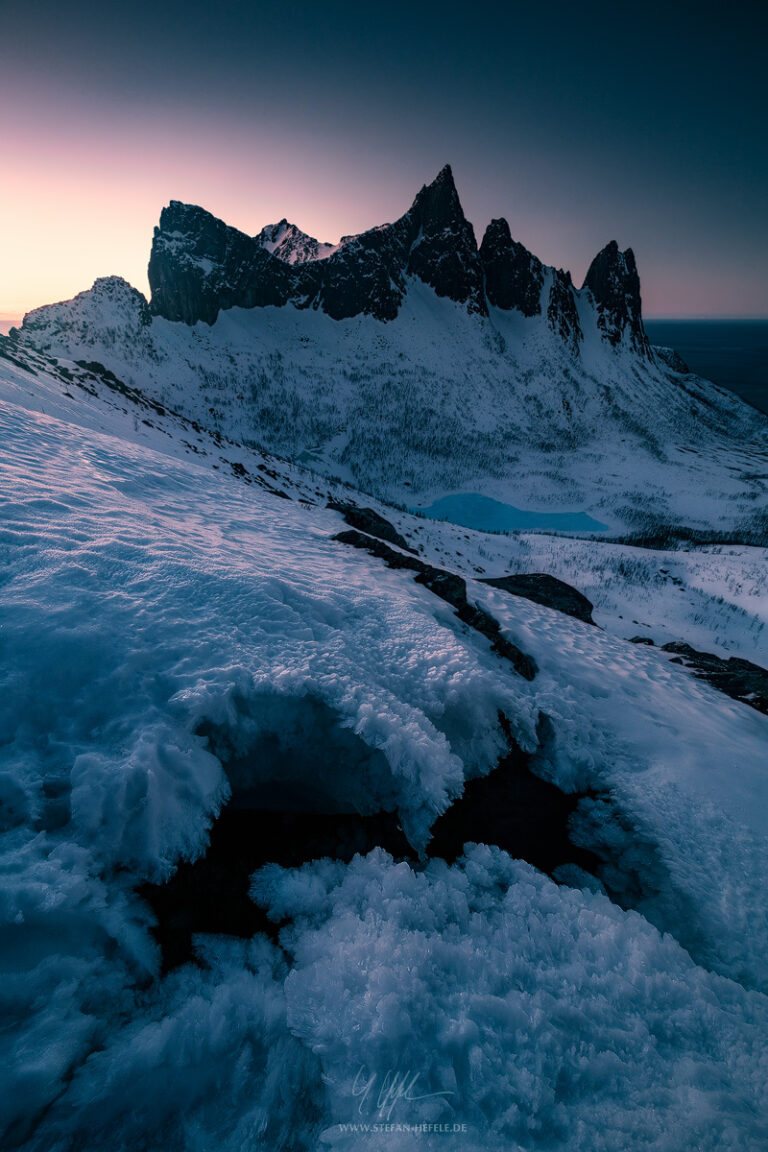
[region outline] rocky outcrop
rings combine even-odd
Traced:
[[[327,258],[353,237],[345,237],[336,245],[321,242],[305,233],[295,225],[284,219],[275,224],[267,225],[255,238],[258,243],[274,256],[289,264],[301,264]]]
[[[586,596],[568,584],[548,574],[512,574],[501,577],[481,578],[480,582],[561,612],[589,624],[595,624],[592,616],[593,606]]]
[[[483,288],[483,276],[473,227],[465,217],[458,195],[450,166],[445,166],[434,181],[421,189],[410,210],[395,227],[405,227],[408,243],[407,271],[433,287],[437,294],[465,304],[470,312],[485,314],[487,310]]]
[[[153,312],[169,320],[193,324],[201,320],[212,325],[221,309],[237,306],[246,308],[286,304],[295,291],[294,277],[290,267],[269,253],[258,241],[227,225],[201,208],[173,201],[161,214],[159,227],[155,229],[148,274],[152,294],[151,307]]]
[[[552,276],[547,313],[548,324],[552,330],[563,342],[573,355],[578,354],[582,333],[575,296],[570,273],[557,269],[552,269]]]
[[[616,242],[612,240],[592,261],[583,285],[590,293],[596,309],[598,328],[605,339],[614,346],[625,343],[638,353],[650,358],[650,346],[643,326],[639,278],[632,249],[620,251]]]
[[[544,265],[521,244],[513,240],[507,221],[501,218],[491,221],[483,237],[479,252],[485,276],[485,288],[489,304],[505,310],[515,309],[528,318],[541,313],[541,295],[544,278]]]
[[[482,271],[473,230],[462,209],[449,166],[430,184],[422,188],[409,211],[396,222],[349,238],[329,256],[287,262],[265,248],[263,233],[252,239],[197,207],[174,202],[161,213],[160,225],[155,231],[149,269],[153,313],[171,320],[214,322],[220,310],[236,306],[247,308],[288,303],[319,309],[338,320],[365,313],[384,321],[396,318],[411,275],[427,283],[439,294],[464,305],[469,312],[486,314]]]
[[[327,506],[332,510],[340,512],[349,526],[376,538],[393,544],[413,554],[414,550],[388,520],[371,508],[362,507],[346,502],[330,501]]]
[[[657,362],[679,374],[690,374],[690,368],[678,352],[672,348],[660,346],[652,346],[652,352]]]
[[[727,659],[696,650],[684,642],[671,642],[663,645],[661,650],[673,654],[672,662],[681,664],[691,669],[698,678],[705,680],[725,694],[750,706],[761,712],[768,714],[768,670],[742,658],[732,657]]]
[[[91,289],[80,293],[69,301],[43,306],[26,314],[20,332],[24,337],[31,338],[37,350],[46,351],[62,337],[70,345],[82,345],[92,339],[95,332],[108,344],[126,334],[138,349],[148,338],[153,318],[146,297],[118,275],[96,279]]]
[[[489,613],[468,599],[466,580],[458,575],[428,564],[414,556],[395,551],[386,544],[355,529],[337,534],[334,538],[338,542],[353,546],[383,560],[390,568],[411,570],[416,573],[415,582],[423,585],[436,596],[452,606],[459,620],[484,636],[490,641],[492,651],[511,663],[516,672],[529,682],[534,679],[538,670],[534,660],[501,634],[500,625]]]
[[[341,240],[337,245],[321,244],[284,219],[251,237],[223,223],[201,208],[173,201],[163,212],[155,232],[149,266],[152,312],[169,320],[213,323],[222,309],[286,304],[323,311],[336,321],[367,314],[381,321],[395,320],[413,278],[430,286],[436,294],[461,304],[471,315],[487,316],[489,306],[531,317],[540,315],[571,356],[578,356],[590,310],[582,308],[568,272],[547,267],[512,236],[506,219],[492,219],[478,249],[473,228],[464,214],[449,165],[429,184],[422,187],[409,210],[396,221]],[[652,359],[642,322],[639,280],[632,249],[621,252],[613,241],[592,262],[582,290],[594,304],[594,321],[602,337],[613,346],[624,344]],[[682,372],[679,362],[665,364]]]
[[[485,288],[488,304],[504,310],[515,310],[528,318],[542,313],[542,297],[545,290],[545,278],[550,282],[546,303],[546,319],[551,330],[561,339],[572,354],[577,354],[582,336],[574,288],[569,273],[547,267],[521,244],[513,240],[507,221],[501,218],[492,220],[485,233],[479,252],[485,276]]]

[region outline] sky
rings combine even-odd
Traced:
[[[491,217],[506,216],[514,236],[546,262],[570,269],[579,285],[594,254],[610,239],[635,249],[647,316],[768,316],[768,154],[764,121],[768,98],[764,52],[768,19],[754,4],[621,3],[505,3],[301,1],[123,0],[0,0],[0,321],[88,288],[97,276],[120,274],[144,292],[153,225],[170,199],[196,203],[250,234],[284,216],[324,242],[397,218],[445,163],[451,163],[466,213],[480,236]]]

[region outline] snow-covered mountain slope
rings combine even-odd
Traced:
[[[372,1140],[410,1151],[437,1124],[446,1148],[625,1152],[626,1148],[755,1150],[768,1139],[765,1097],[768,955],[765,760],[768,717],[723,695],[656,651],[471,579],[473,568],[495,577],[530,549],[537,568],[549,549],[576,585],[601,551],[614,560],[614,590],[597,622],[615,629],[636,581],[654,627],[674,629],[693,614],[669,604],[666,586],[648,592],[626,546],[541,537],[488,537],[400,512],[389,514],[409,545],[446,575],[419,583],[407,567],[416,558],[391,543],[401,570],[335,538],[345,525],[324,501],[354,492],[219,437],[128,389],[132,382],[3,341],[0,345],[2,623],[2,988],[5,1145],[27,1149],[348,1149]],[[295,820],[357,821],[394,811],[413,849],[400,861],[368,842],[362,855],[284,867],[265,854],[251,881],[251,903],[270,932],[198,934],[195,962],[164,972],[152,929],[163,883],[209,849],[219,821],[253,819],[276,795]],[[526,772],[579,800],[557,882],[488,840],[452,864],[430,856],[430,832],[440,811],[461,809],[466,781]],[[759,590],[736,578],[755,551],[732,548],[716,554],[711,589],[760,614]],[[521,675],[476,622],[497,620],[502,638],[533,661],[533,678]],[[485,613],[458,615],[438,579],[463,574],[468,602]],[[674,574],[703,570],[705,552],[670,553]],[[133,334],[142,360],[150,361],[143,339],[162,323],[138,321]],[[379,1094],[387,1076],[406,1076],[411,1090]],[[386,1123],[391,1131],[363,1134],[349,1125]],[[594,854],[591,872],[575,863],[580,848]],[[526,814],[545,828],[550,809]],[[224,885],[227,870],[218,856],[213,872]]]
[[[294,224],[283,219],[277,223],[265,226],[255,238],[267,251],[289,264],[300,264],[329,257],[345,243],[355,238],[351,236],[343,237],[337,244],[323,243],[305,233]]]
[[[526,509],[587,511],[615,532],[644,532],[676,524],[757,544],[766,540],[768,453],[768,420],[723,389],[639,355],[625,344],[613,345],[586,326],[577,359],[544,317],[490,307],[488,317],[477,316],[414,278],[395,321],[386,324],[365,314],[337,322],[319,310],[272,306],[222,311],[214,324],[187,325],[151,315],[142,296],[122,281],[109,278],[72,301],[28,314],[17,342],[68,359],[102,364],[122,381],[227,438],[304,462],[383,498],[415,507],[447,492],[480,492]]]

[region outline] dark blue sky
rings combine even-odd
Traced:
[[[647,313],[661,315],[768,315],[768,228],[766,131],[766,15],[752,6],[560,4],[348,3],[171,3],[27,0],[0,4],[0,139],[5,166],[0,205],[0,311],[13,308],[16,283],[19,308],[42,302],[77,274],[80,289],[96,274],[119,272],[141,286],[153,222],[169,198],[194,200],[251,233],[283,214],[325,241],[393,218],[406,209],[418,187],[451,161],[467,214],[480,234],[491,216],[506,215],[514,235],[547,261],[570,268],[580,284],[591,256],[611,237],[637,252]]]

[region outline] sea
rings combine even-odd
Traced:
[[[728,388],[757,408],[768,414],[768,320],[663,320],[645,320],[645,328],[651,343],[674,348],[696,374]]]

